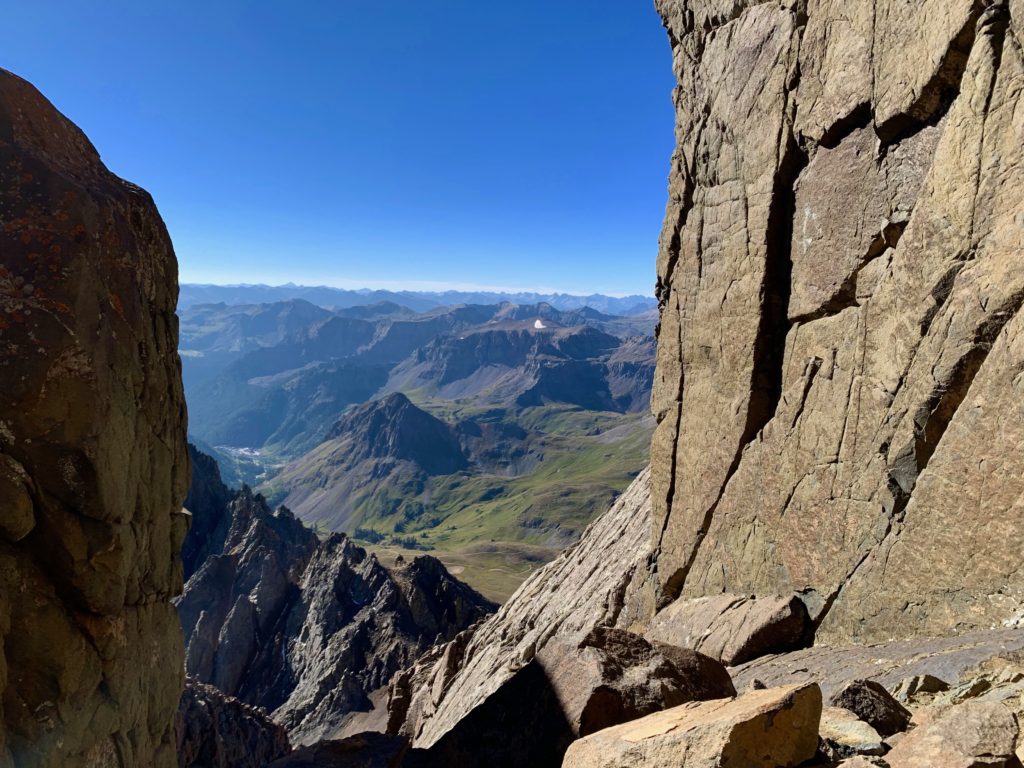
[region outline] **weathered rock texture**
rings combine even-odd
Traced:
[[[271,720],[265,711],[256,709],[224,694],[212,686],[188,680],[180,701],[175,727],[179,768],[263,768],[270,762],[289,753],[290,746],[285,729]]]
[[[246,702],[267,709],[288,731],[294,744],[339,736],[355,713],[373,711],[375,699],[383,705],[383,693],[394,674],[410,665],[435,643],[449,640],[495,610],[493,605],[449,574],[437,559],[424,556],[388,568],[339,533],[321,541],[283,506],[271,513],[262,497],[248,489],[233,493],[224,489],[215,467],[196,455],[196,481],[190,498],[197,503],[230,499],[226,507],[195,507],[193,529],[221,542],[190,577],[178,605],[187,648],[186,663],[188,674]],[[199,551],[201,545],[190,535],[185,552]]]
[[[182,643],[171,599],[181,589],[182,567],[178,554],[188,523],[180,508],[188,483],[184,407],[177,350],[177,266],[169,237],[149,194],[109,173],[86,137],[26,82],[0,69],[0,649],[0,766],[175,766],[173,720],[182,683]]]
[[[796,596],[787,598],[768,596],[759,598],[725,594],[701,598],[677,600],[662,610],[651,620],[646,636],[650,639],[700,651],[730,666],[741,664],[761,656],[788,651],[808,645],[812,635],[806,607]]]
[[[676,74],[677,140],[658,266],[662,312],[653,406],[659,421],[652,452],[652,499],[659,603],[720,593],[802,594],[818,626],[818,639],[872,641],[964,631],[1018,620],[1024,600],[1024,399],[1021,394],[1024,359],[1024,112],[1019,108],[1024,79],[1024,4],[1018,0],[737,0],[656,0],[671,38]]]
[[[749,692],[737,698],[682,705],[595,734],[575,742],[566,753],[563,768],[717,768],[721,766],[742,766],[750,768],[794,768],[814,757],[817,750],[822,703],[820,690],[814,684]]]

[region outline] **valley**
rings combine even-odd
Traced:
[[[295,298],[267,304],[187,304],[180,309],[183,375],[190,416],[190,436],[199,449],[216,458],[228,485],[258,489],[272,507],[282,503],[322,535],[343,531],[371,551],[432,553],[493,601],[504,601],[529,573],[577,539],[585,527],[623,491],[647,463],[654,422],[647,409],[654,366],[653,313],[639,306],[635,315],[610,315],[585,306],[562,311],[547,303],[443,306],[419,312],[391,301],[329,309]]]

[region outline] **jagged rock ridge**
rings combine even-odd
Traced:
[[[182,571],[178,554],[188,521],[179,509],[188,483],[184,404],[177,351],[177,266],[170,240],[149,194],[109,173],[86,137],[27,82],[0,69],[0,649],[0,767],[112,765],[167,768],[175,765],[173,719],[182,682],[180,635],[170,598],[181,589]]]
[[[452,578],[436,559],[424,556],[387,567],[339,533],[321,540],[283,507],[271,513],[262,497],[245,488],[238,492],[227,491],[216,474],[216,465],[193,449],[197,476],[190,500],[229,499],[225,508],[193,508],[194,531],[227,530],[220,544],[190,576],[178,606],[187,649],[186,664],[188,674],[252,705],[263,707],[287,729],[294,745],[340,734],[358,713],[376,713],[383,729],[383,691],[393,676],[437,642],[449,640],[493,611],[495,607],[467,586]]]

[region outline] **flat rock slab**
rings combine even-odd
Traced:
[[[676,768],[718,768],[722,766],[743,766],[747,768],[790,768],[813,758],[818,746],[818,731],[822,708],[821,691],[814,683],[748,692],[737,698],[683,705],[596,733],[573,743],[563,761],[563,768]]]
[[[777,596],[761,597],[724,594],[708,597],[677,600],[658,613],[651,622],[646,635],[649,639],[697,650],[730,666],[740,664],[765,655],[793,650],[806,645],[810,635],[808,614],[804,604],[795,596],[785,597]]]
[[[731,671],[737,690],[745,690],[755,678],[770,686],[786,685],[809,681],[817,682],[827,698],[853,680],[862,679],[875,680],[891,691],[905,678],[928,674],[945,681],[958,680],[965,671],[991,658],[1013,651],[1024,649],[1024,629],[1000,629],[967,634],[957,637],[930,639],[926,638],[871,645],[834,647],[820,646],[756,660]]]

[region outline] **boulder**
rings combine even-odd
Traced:
[[[830,704],[835,707],[845,708],[870,725],[884,738],[907,729],[911,720],[911,713],[904,707],[878,682],[871,680],[854,680],[830,698]]]
[[[1000,702],[968,702],[950,708],[934,719],[910,732],[885,756],[890,768],[979,768],[983,766],[997,768],[1019,768],[1020,763],[1014,753],[1018,732],[1018,723],[1012,712]]]
[[[251,707],[209,685],[188,679],[180,702],[175,725],[179,768],[262,768],[272,761],[289,753],[290,745],[284,728],[272,721],[264,710]]]
[[[581,641],[555,640],[547,644],[536,656],[428,750],[416,750],[414,765],[435,766],[487,765],[491,768],[534,768],[538,766],[558,766],[569,744],[578,737],[687,702],[728,697],[735,693],[727,671],[720,663],[691,650],[654,644],[628,631],[608,627],[591,630]],[[447,649],[460,647],[453,643]]]
[[[592,734],[573,743],[565,755],[562,768],[680,768],[719,768],[723,766],[742,766],[746,768],[791,768],[813,758],[817,751],[822,702],[820,690],[814,683],[748,692],[737,698],[686,704]]]
[[[806,608],[797,597],[758,597],[724,594],[709,597],[677,600],[659,612],[650,623],[646,636],[650,639],[697,650],[730,666],[741,664],[764,655],[780,653],[807,646],[813,637]]]
[[[642,637],[624,630],[611,628],[596,628],[578,643],[559,641],[550,643],[536,656],[558,698],[574,736],[582,736],[665,709],[689,702],[735,696],[735,691],[728,673],[720,663],[695,651],[659,644],[653,645]]]
[[[870,725],[859,718],[855,713],[840,707],[824,707],[822,714],[819,733],[829,753],[839,758],[861,755],[881,755],[886,751],[879,733]]]
[[[916,675],[902,679],[893,689],[893,695],[899,702],[909,702],[912,698],[921,694],[935,694],[949,690],[949,684],[937,677],[928,673],[920,675]]]

